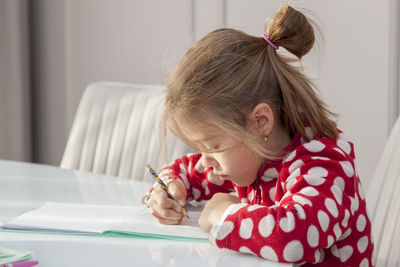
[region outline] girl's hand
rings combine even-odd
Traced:
[[[185,205],[186,199],[186,188],[181,184],[177,181],[173,181],[167,186],[170,192],[174,199],[174,200],[168,198],[167,193],[160,187],[156,187],[152,192],[148,202],[149,207],[152,215],[157,218],[158,222],[162,224],[179,224],[184,216],[182,207]]]
[[[217,193],[208,201],[199,219],[199,224],[202,230],[206,232],[210,232],[211,228],[216,224],[225,211],[231,204],[235,204],[240,203],[240,199],[238,197],[225,193]]]

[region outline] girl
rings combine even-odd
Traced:
[[[181,205],[168,198],[163,189],[155,187],[147,201],[152,213],[162,224],[178,224],[183,218],[182,205],[189,200],[208,200],[199,221],[201,228],[209,234],[209,241],[219,247],[252,254],[274,261],[326,266],[372,266],[373,242],[371,236],[371,225],[366,210],[364,195],[355,167],[355,156],[353,146],[336,127],[332,114],[314,91],[311,81],[299,69],[291,65],[292,61],[276,52],[281,46],[300,59],[312,48],[314,41],[313,27],[304,15],[288,5],[283,5],[274,16],[266,32],[260,37],[254,37],[233,29],[221,29],[212,32],[196,43],[184,56],[169,79],[164,114],[164,123],[183,141],[202,152],[184,156],[162,170],[159,175],[167,183],[173,196]]]

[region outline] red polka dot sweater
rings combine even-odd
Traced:
[[[201,154],[191,154],[178,159],[170,166],[173,173],[187,188],[188,200],[209,200],[216,192],[236,192],[242,203],[231,205],[210,232],[209,238],[211,242],[219,247],[256,255],[272,261],[301,263],[307,266],[314,264],[325,266],[372,266],[373,241],[371,235],[371,224],[366,211],[366,204],[360,181],[355,169],[355,159],[353,146],[341,133],[338,140],[326,138],[317,139],[304,143],[298,133],[284,151],[290,151],[282,161],[269,161],[260,168],[256,181],[251,186],[239,187],[229,181],[223,182],[214,176],[211,168],[204,168],[201,164]],[[160,178],[169,179],[167,168],[160,171]]]

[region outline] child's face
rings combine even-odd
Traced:
[[[196,131],[191,132],[190,139],[199,146],[202,154],[202,165],[205,167],[213,167],[213,172],[215,176],[222,180],[229,180],[239,186],[247,186],[253,183],[257,177],[257,172],[262,163],[262,159],[243,142],[232,137],[220,129],[214,127],[202,132]]]

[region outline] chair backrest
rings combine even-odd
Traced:
[[[165,97],[165,86],[131,84],[111,82],[98,82],[88,86],[83,95],[77,110],[60,167],[70,169],[99,173],[142,181],[153,181],[144,168],[147,163],[157,169],[171,160],[193,151],[169,133],[167,137],[168,158],[160,157],[159,127],[162,108]]]
[[[372,228],[375,244],[374,258],[376,266],[400,266],[400,117],[399,117],[386,144],[384,151],[371,182],[368,187],[366,196],[367,204],[372,222]]]

